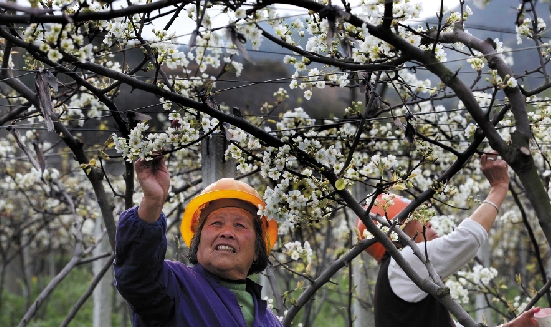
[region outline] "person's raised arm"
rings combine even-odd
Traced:
[[[167,197],[170,184],[170,177],[163,156],[159,156],[150,161],[140,160],[136,161],[135,166],[136,175],[139,183],[140,183],[144,195],[138,209],[138,217],[148,223],[153,223],[157,221],[162,211],[163,205]]]
[[[116,234],[116,247],[114,265],[115,285],[118,291],[130,305],[133,311],[139,315],[140,319],[147,321],[147,326],[164,326],[164,322],[174,314],[174,296],[168,290],[165,277],[168,268],[164,261],[167,248],[166,231],[166,219],[162,212],[163,205],[166,199],[170,185],[170,177],[163,159],[160,155],[151,161],[139,160],[134,164],[136,174],[144,194],[143,198],[137,210],[133,207],[121,213]]]
[[[490,190],[488,195],[481,205],[473,213],[470,218],[480,224],[487,232],[491,229],[500,208],[506,196],[508,190],[509,184],[508,166],[506,162],[498,157],[496,152],[481,155],[481,168],[484,175],[490,183]]]

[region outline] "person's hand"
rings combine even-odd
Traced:
[[[141,185],[144,196],[154,199],[159,199],[164,202],[168,194],[168,190],[170,186],[170,177],[163,156],[156,156],[154,159],[149,161],[140,159],[135,162],[135,169],[138,181]]]
[[[505,187],[507,190],[509,183],[508,167],[507,163],[498,156],[497,152],[493,151],[486,154],[481,155],[481,168],[484,175],[487,179],[492,187]]]
[[[484,175],[490,183],[491,188],[486,198],[471,216],[471,219],[479,223],[486,231],[490,230],[495,220],[501,206],[507,194],[509,185],[508,165],[505,161],[498,157],[496,151],[481,155],[481,168]]]
[[[162,207],[168,195],[168,191],[170,187],[170,176],[163,157],[160,155],[149,161],[140,159],[135,164],[135,169],[138,181],[144,194],[142,201],[138,210],[138,214],[140,218],[148,222],[155,222],[158,218],[162,210]]]
[[[539,325],[535,318],[534,319],[534,314],[540,311],[540,307],[534,307],[524,312],[519,316],[511,321],[507,323],[502,325],[504,327],[538,327]]]

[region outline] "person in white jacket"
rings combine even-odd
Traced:
[[[481,169],[490,184],[489,194],[479,207],[452,232],[442,237],[437,235],[430,222],[423,226],[420,222],[412,220],[406,223],[403,230],[408,236],[412,237],[420,248],[422,253],[427,253],[432,265],[441,278],[445,278],[456,272],[468,262],[474,258],[480,246],[487,241],[488,233],[494,222],[507,193],[509,184],[508,165],[494,153],[481,155]],[[449,312],[436,298],[420,289],[407,275],[394,259],[386,254],[379,258],[380,268],[376,286],[374,303],[375,309],[375,326],[380,327],[417,326],[432,327],[456,327]],[[415,255],[410,247],[406,247],[400,252],[412,268],[424,279],[431,279],[423,262]],[[528,310],[515,319],[503,325],[503,327],[535,327],[539,325],[533,316],[540,308],[533,308]],[[394,211],[394,215],[408,204],[403,201],[401,209]]]

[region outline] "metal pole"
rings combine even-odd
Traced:
[[[355,295],[353,299],[351,316],[353,320],[353,327],[370,327],[374,326],[374,318],[373,303],[371,303],[372,296],[375,288],[369,285],[374,284],[367,281],[371,278],[376,280],[379,266],[374,262],[375,260],[364,252],[352,262],[352,278],[349,282],[354,284]],[[369,191],[362,183],[357,183],[354,189],[354,195],[356,199],[362,199]],[[357,216],[352,212],[349,216],[349,226],[355,226]],[[356,238],[357,234],[352,236]]]
[[[93,309],[93,327],[111,327],[111,314],[113,310],[112,305],[112,289],[113,271],[112,266],[107,273],[103,277],[96,287],[93,292],[93,300],[94,304]],[[110,252],[111,248],[108,237],[106,235],[93,251],[94,255],[99,255],[106,252]],[[95,260],[92,264],[92,268],[94,275],[98,274],[109,259],[105,258],[103,259]],[[98,218],[96,220],[94,234],[101,238],[103,228],[102,219]]]
[[[202,179],[203,187],[207,186],[221,178],[235,177],[236,173],[236,161],[232,158],[226,160],[225,155],[226,147],[227,149],[225,135],[221,133],[215,133],[204,139],[203,138],[201,152],[202,156],[201,160],[202,164]]]
[[[484,294],[477,294],[475,298],[476,310],[476,320],[479,322],[486,321],[491,326],[495,326],[491,315],[491,311],[488,307],[488,304],[486,303],[486,299]],[[487,240],[479,249],[477,255],[481,260],[484,267],[490,267],[490,250],[489,243]]]

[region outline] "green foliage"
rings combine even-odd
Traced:
[[[23,297],[15,295],[10,293],[4,292],[2,299],[2,310],[0,310],[0,325],[5,326],[16,326],[21,318],[25,301]]]
[[[79,268],[73,270],[60,284],[52,293],[39,309],[38,313],[28,325],[30,327],[58,327],[63,321],[78,300],[88,288],[93,277],[89,270],[85,268]],[[10,293],[5,291],[2,297],[2,301],[3,305],[0,311],[0,326],[17,326],[27,310],[25,306],[25,297],[21,295]],[[92,326],[93,304],[92,298],[89,298],[76,315],[68,326],[74,326],[85,327]],[[44,286],[48,281],[33,278],[31,282],[31,290],[32,294],[31,301],[34,301]]]

